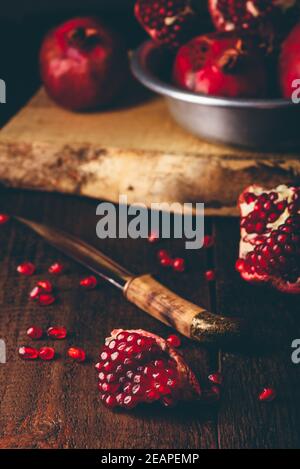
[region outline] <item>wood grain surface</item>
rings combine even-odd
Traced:
[[[237,215],[236,202],[239,193],[254,181],[271,187],[282,183],[300,180],[300,165],[299,154],[287,154],[255,153],[206,143],[184,131],[170,117],[165,101],[159,97],[147,96],[133,84],[133,91],[129,90],[126,98],[117,109],[89,114],[75,114],[59,108],[49,100],[42,89],[32,100],[0,133],[0,182],[6,186],[29,188],[81,195],[118,202],[120,194],[126,194],[130,203],[141,203],[149,205],[154,202],[181,203],[205,202],[208,215]]]
[[[199,378],[205,383],[207,375],[220,366],[225,380],[222,401],[218,406],[188,404],[169,411],[155,405],[139,409],[131,413],[111,412],[102,406],[98,397],[96,373],[93,366],[97,359],[97,353],[105,337],[116,327],[143,328],[165,336],[170,332],[168,328],[125,301],[121,293],[102,283],[96,291],[84,292],[79,289],[78,282],[87,272],[75,263],[63,257],[28,230],[12,222],[0,228],[0,335],[7,343],[8,363],[0,366],[0,448],[151,448],[174,449],[235,448],[300,448],[300,367],[291,364],[291,341],[299,336],[299,298],[281,295],[269,289],[250,286],[240,280],[233,267],[237,252],[238,222],[231,219],[209,220],[206,229],[215,233],[216,243],[214,250],[187,253],[188,271],[182,275],[158,270],[155,258],[155,248],[143,241],[119,240],[98,241],[95,234],[97,202],[89,199],[21,191],[3,190],[0,194],[0,212],[11,212],[62,228],[101,248],[109,255],[139,274],[151,271],[157,274],[159,279],[185,298],[221,314],[251,318],[252,329],[242,348],[221,350],[205,348],[184,339],[182,351]],[[66,326],[71,334],[68,340],[55,343],[59,357],[52,363],[30,363],[20,360],[17,355],[18,346],[32,343],[26,337],[26,328],[33,324],[45,327],[55,324]],[[66,267],[65,273],[55,279],[59,301],[51,307],[41,308],[28,300],[28,293],[37,278],[48,278],[47,269],[54,260],[62,260]],[[68,345],[84,346],[90,359],[86,364],[71,363],[65,356]],[[265,385],[274,385],[278,391],[278,399],[271,404],[258,403],[257,395]],[[31,260],[37,264],[37,274],[31,278],[20,277],[16,272],[16,266],[23,260]],[[217,268],[217,283],[208,287],[203,274],[208,266]],[[184,243],[171,241],[163,244],[178,255],[184,254]]]

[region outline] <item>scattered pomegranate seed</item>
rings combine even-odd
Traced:
[[[170,335],[167,339],[168,344],[173,347],[175,348],[179,348],[181,346],[181,342],[180,338],[176,335]]]
[[[159,236],[157,232],[153,232],[149,235],[148,240],[148,241],[150,244],[154,244],[158,242],[159,240]]]
[[[61,263],[57,262],[58,263],[55,263],[49,267],[48,272],[53,275],[58,275],[62,273],[64,269],[64,267]]]
[[[86,354],[84,350],[80,348],[74,347],[70,347],[72,348],[69,348],[67,353],[69,357],[78,362],[84,362],[86,359]]]
[[[62,340],[66,338],[67,336],[67,331],[65,327],[50,327],[49,329],[48,327],[47,333],[48,337],[49,337],[56,340]]]
[[[158,251],[157,256],[158,260],[165,259],[165,258],[170,259],[171,257],[169,251],[165,250],[166,249],[162,249]]]
[[[211,235],[205,235],[204,239],[204,243],[203,247],[206,249],[211,248],[214,244],[214,237]]]
[[[216,277],[216,274],[214,270],[209,270],[205,272],[205,277],[208,282],[211,282],[215,281]]]
[[[36,340],[40,339],[43,335],[43,331],[41,327],[33,326],[29,328],[28,328],[27,332],[27,336],[34,340]]]
[[[29,262],[27,262],[20,264],[17,268],[18,273],[19,273],[22,275],[28,276],[32,276],[35,273],[36,269],[35,265],[34,264]]]
[[[218,385],[222,385],[223,381],[223,377],[220,372],[216,372],[216,373],[209,375],[208,379],[214,384]]]
[[[9,221],[10,217],[8,215],[4,214],[0,214],[0,225],[4,225],[5,224]]]
[[[30,292],[29,297],[31,300],[35,300],[39,298],[41,291],[41,290],[38,286],[34,287],[32,291]]]
[[[31,347],[27,347],[23,346],[24,347],[20,347],[18,352],[20,357],[26,360],[34,360],[38,358],[39,354],[39,353],[37,349]]]
[[[94,276],[90,276],[86,278],[85,278],[80,281],[80,286],[88,290],[92,290],[96,288],[98,284],[97,278]]]
[[[173,267],[174,271],[179,272],[181,273],[185,271],[186,267],[185,260],[182,258],[176,258],[173,262]]]
[[[259,400],[262,402],[270,402],[274,401],[277,395],[276,391],[272,388],[265,388],[261,393],[259,396]]]
[[[42,306],[49,306],[53,304],[56,300],[56,299],[53,295],[46,293],[44,294],[40,294],[39,299],[39,304]]]
[[[160,265],[163,267],[169,267],[173,266],[173,262],[171,258],[169,257],[165,257],[161,259],[160,260]]]
[[[43,281],[38,281],[36,286],[48,293],[51,293],[53,290],[53,286],[51,282],[47,280]]]
[[[55,356],[55,352],[54,348],[50,347],[42,347],[39,351],[39,358],[45,361],[49,361],[53,360]]]

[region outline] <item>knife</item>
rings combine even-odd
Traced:
[[[43,238],[51,245],[67,256],[78,262],[97,275],[123,292],[126,299],[161,322],[173,328],[186,337],[202,343],[212,343],[217,344],[235,340],[240,337],[243,329],[242,324],[238,319],[223,317],[210,313],[205,309],[182,298],[157,281],[149,274],[138,276],[133,274],[92,246],[73,236],[60,230],[19,217],[14,217],[20,222],[28,227]]]

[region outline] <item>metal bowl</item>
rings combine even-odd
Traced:
[[[288,100],[280,99],[238,99],[206,96],[186,91],[172,85],[171,80],[172,63],[174,58],[170,52],[156,46],[152,41],[143,44],[138,50],[133,53],[131,62],[133,74],[144,86],[166,98],[172,116],[180,125],[193,134],[210,141],[258,150],[279,149],[293,149],[300,145],[300,133],[299,129],[300,107]]]

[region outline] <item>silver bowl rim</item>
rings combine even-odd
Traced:
[[[279,99],[252,99],[230,98],[226,98],[214,96],[209,96],[186,91],[166,82],[162,81],[148,66],[148,60],[151,54],[160,47],[152,41],[146,41],[137,49],[132,53],[131,60],[131,68],[134,75],[145,87],[157,93],[166,97],[194,104],[216,107],[224,107],[262,109],[275,109],[296,106],[291,100],[277,98]]]

